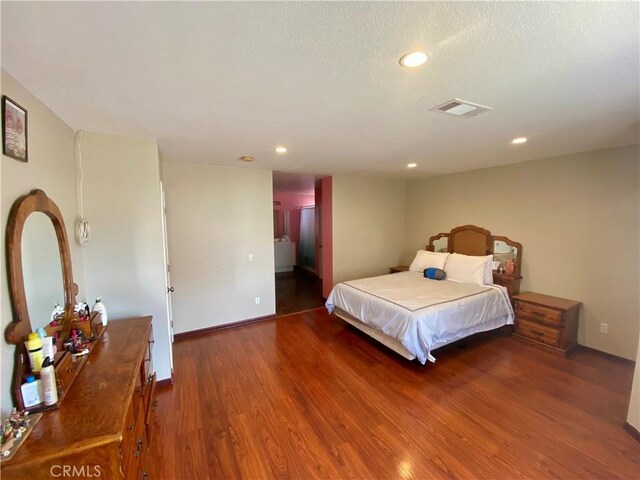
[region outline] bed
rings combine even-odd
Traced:
[[[326,302],[328,311],[357,328],[409,360],[416,359],[422,363],[435,362],[434,350],[474,334],[500,328],[513,323],[513,312],[510,296],[518,293],[523,245],[502,236],[494,236],[487,230],[470,224],[431,237],[425,251],[418,251],[409,271],[343,282],[335,285]],[[447,273],[447,280],[434,280],[425,278],[423,270],[429,266],[442,267]],[[498,273],[507,266],[508,274]]]

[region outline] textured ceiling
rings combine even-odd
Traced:
[[[2,2],[2,66],[75,129],[158,138],[162,159],[316,174],[351,172],[388,175],[402,178],[465,170],[639,142],[639,3],[618,3],[505,3],[322,2],[110,3]],[[464,120],[428,111],[432,107],[456,97],[495,108],[477,119]],[[399,55],[416,48],[428,50],[433,58],[420,70],[406,70],[398,66]],[[515,147],[508,142],[515,136],[529,136],[529,143]],[[271,150],[278,144],[286,145],[290,152],[282,157]],[[251,165],[238,160],[242,154],[257,158]],[[418,162],[416,170],[406,170],[407,162]]]

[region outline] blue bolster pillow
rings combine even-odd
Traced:
[[[431,267],[424,270],[424,277],[430,279],[437,280],[441,280],[445,279],[446,275],[445,271],[441,269]]]

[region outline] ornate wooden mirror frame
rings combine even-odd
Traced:
[[[28,217],[33,213],[38,212],[44,213],[51,221],[55,230],[62,269],[65,311],[60,336],[56,343],[58,351],[55,357],[55,368],[58,391],[58,403],[47,406],[43,403],[26,409],[32,412],[36,412],[58,408],[88,358],[87,354],[75,360],[64,348],[64,343],[69,337],[74,315],[78,286],[74,283],[69,245],[64,221],[58,206],[41,190],[35,190],[27,195],[20,197],[13,205],[9,215],[6,236],[6,246],[7,268],[10,295],[14,321],[6,328],[5,335],[7,342],[16,345],[14,360],[14,374],[12,386],[12,394],[15,406],[20,410],[25,409],[20,386],[31,373],[26,347],[24,342],[33,328],[29,313],[24,282],[22,242],[23,230]],[[100,336],[104,330],[100,322],[99,331],[94,331],[93,320],[97,317],[93,315],[89,320],[94,338]]]
[[[62,270],[63,279],[65,316],[59,344],[61,345],[68,336],[78,289],[73,280],[72,267],[68,239],[63,218],[58,206],[41,190],[33,190],[32,192],[19,198],[13,205],[9,215],[6,236],[6,252],[8,276],[8,283],[13,314],[13,322],[6,328],[5,337],[10,344],[20,345],[32,331],[25,290],[22,257],[22,235],[26,220],[32,213],[39,212],[44,213],[52,222],[57,238]]]

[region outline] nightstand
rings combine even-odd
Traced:
[[[515,304],[515,320],[514,337],[520,340],[561,356],[565,357],[572,348],[576,346],[580,303],[575,301],[560,298],[531,292],[527,292],[513,297]]]
[[[399,266],[391,267],[389,273],[394,274],[392,273],[397,273],[407,271],[409,270],[409,266],[407,266],[401,265],[403,266]]]
[[[503,273],[499,273],[495,271],[493,273],[493,280],[494,284],[503,286],[507,289],[509,297],[511,298],[515,295],[519,294],[520,290],[520,283],[522,279],[522,276],[510,276]]]

